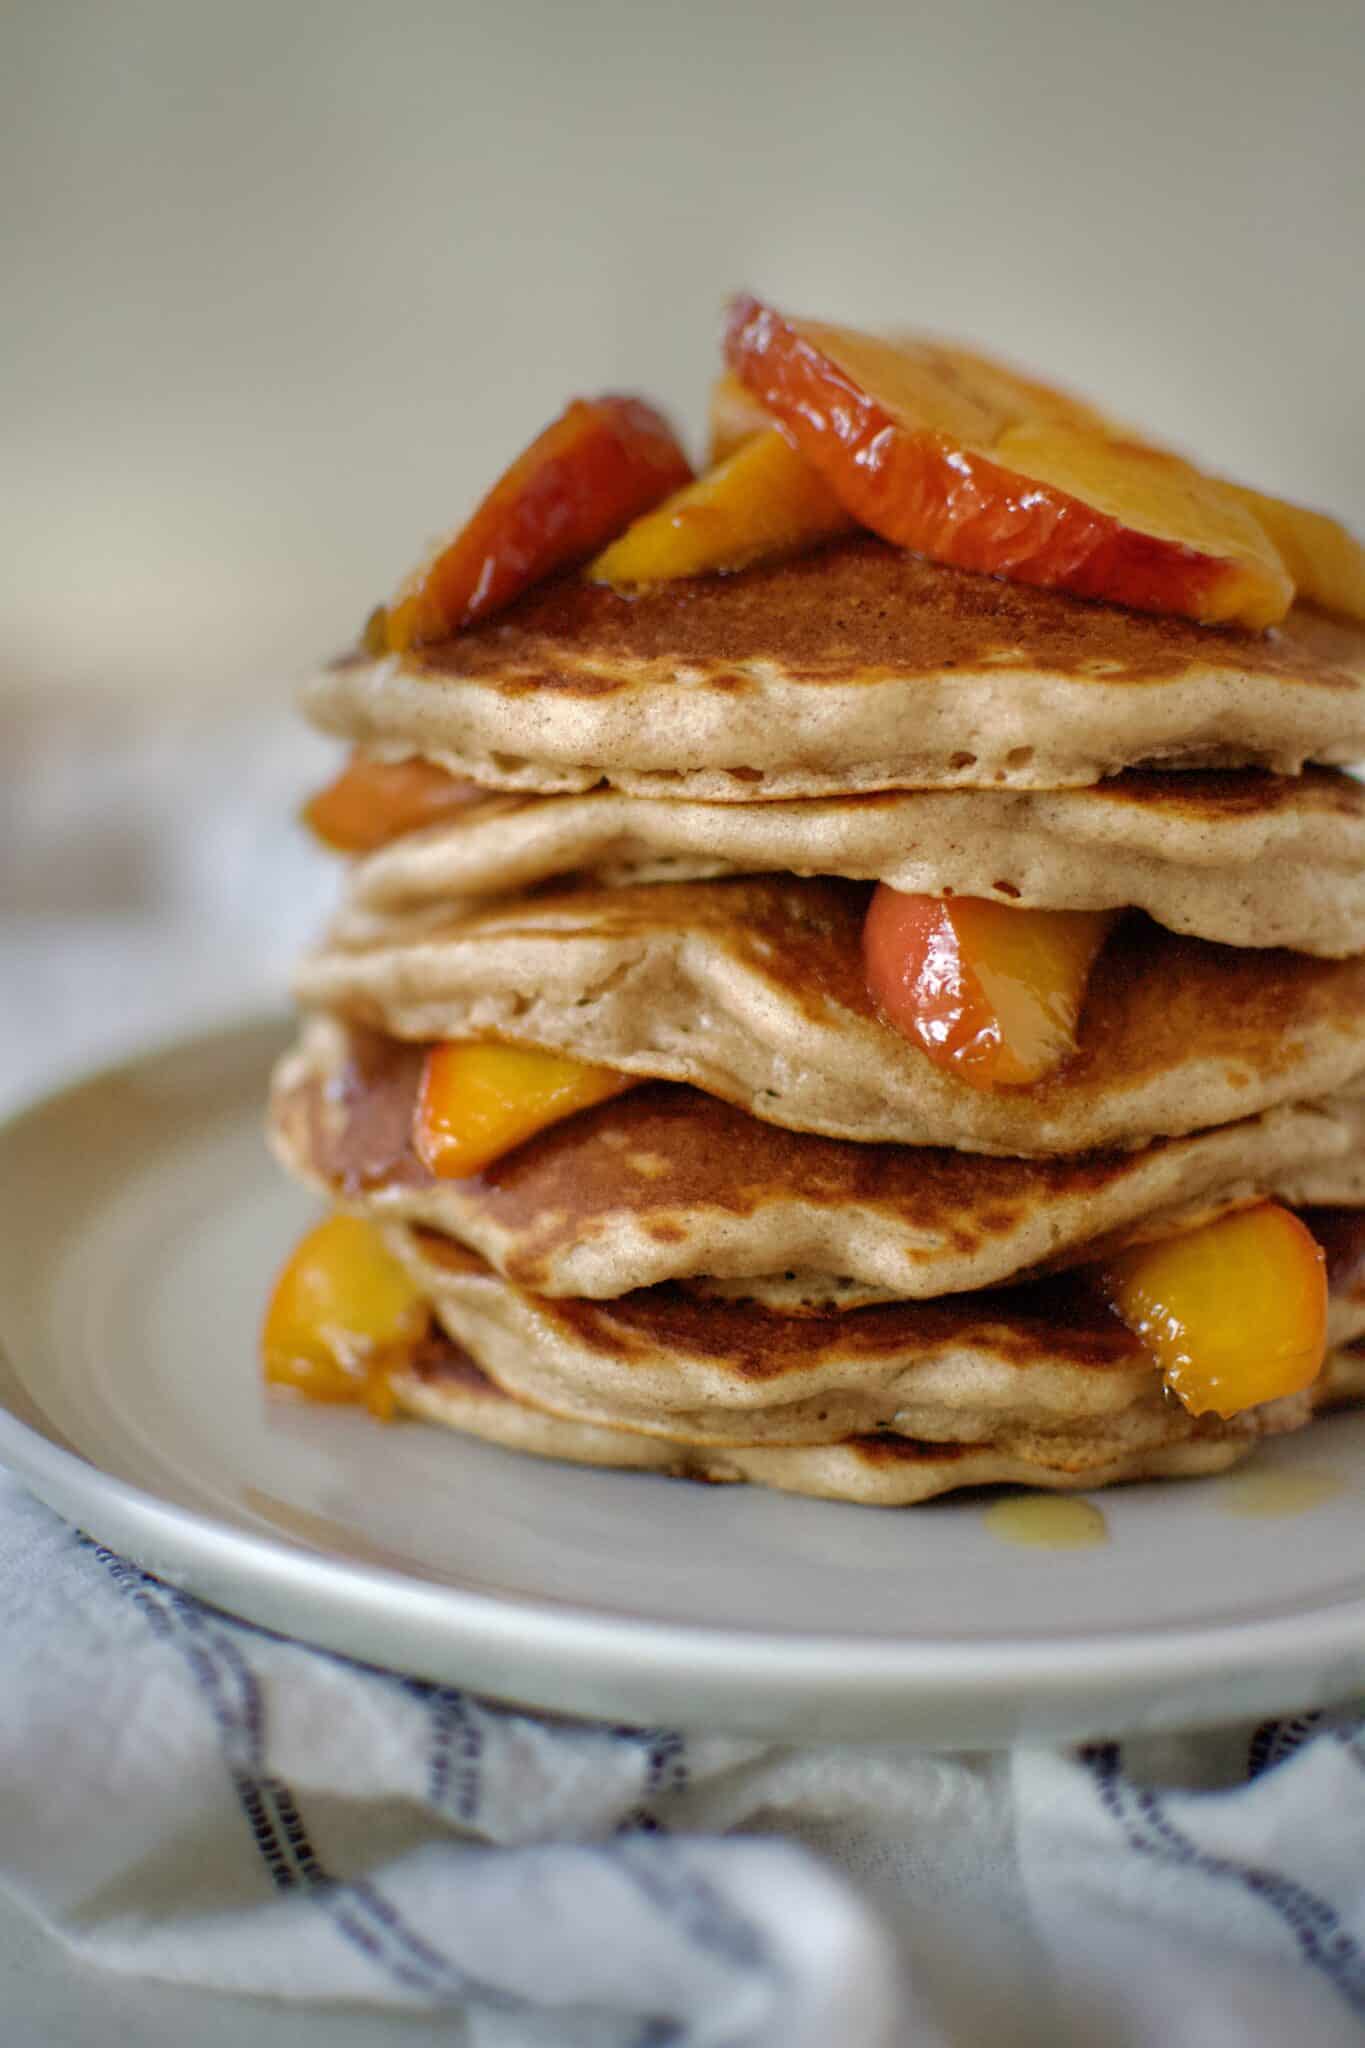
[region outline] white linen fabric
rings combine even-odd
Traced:
[[[1338,2048],[1365,2032],[1365,1714],[1315,1714],[1185,1738],[987,1757],[850,1746],[807,1747],[553,1721],[318,1652],[210,1611],[90,1542],[0,1477],[0,1882],[89,1962],[187,1984],[441,2014],[475,2048],[977,2048],[985,2041],[1053,2048]],[[328,751],[281,720],[78,711],[65,699],[50,708],[0,709],[0,1095],[12,1102],[78,1060],[261,999],[320,916],[331,880],[288,827],[290,809]]]
[[[479,2048],[712,2048],[973,2048],[987,2040],[1081,2047],[1358,2042],[1365,2013],[1365,1716],[1312,1716],[1152,1745],[940,1757],[893,1747],[812,1747],[550,1720],[337,1658],[235,1621],[146,1576],[0,1479],[0,1618],[6,1649],[0,1704],[0,1879],[90,1962],[215,1989],[458,2013]]]

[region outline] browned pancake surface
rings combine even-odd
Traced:
[[[1067,1274],[1027,1285],[926,1302],[891,1302],[843,1314],[788,1316],[748,1300],[700,1299],[678,1286],[667,1283],[610,1301],[539,1300],[539,1311],[589,1346],[597,1357],[654,1369],[661,1358],[679,1357],[720,1367],[729,1379],[777,1386],[786,1377],[806,1378],[836,1359],[845,1368],[860,1355],[875,1363],[893,1353],[903,1360],[916,1353],[926,1357],[983,1337],[995,1359],[1021,1370],[1036,1366],[1075,1369],[1089,1373],[1151,1373],[1150,1361],[1133,1334],[1117,1320],[1087,1275]],[[478,1273],[483,1262],[438,1232],[417,1229],[411,1236],[423,1262],[446,1273]]]
[[[1305,650],[1291,627],[1267,634],[1203,627],[1179,618],[1140,613],[935,565],[867,536],[735,575],[685,579],[624,594],[573,576],[540,588],[499,619],[409,658],[414,670],[491,682],[510,695],[532,690],[595,696],[626,686],[621,664],[658,661],[704,666],[709,691],[740,695],[756,685],[739,664],[774,661],[796,682],[877,682],[892,674],[903,681],[1014,664],[1073,680],[1134,684],[1162,682],[1195,666],[1252,670],[1304,690],[1354,690],[1357,682],[1324,652]]]

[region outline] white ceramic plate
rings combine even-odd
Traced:
[[[64,1515],[159,1574],[251,1619],[359,1657],[561,1711],[799,1736],[897,1737],[952,1747],[1196,1723],[1339,1698],[1365,1686],[1365,1414],[1332,1419],[1261,1454],[1283,1508],[1293,1485],[1314,1504],[1294,1514],[1257,1514],[1242,1477],[1134,1487],[1100,1495],[1110,1540],[1090,1550],[1013,1548],[993,1532],[982,1495],[897,1513],[543,1463],[412,1423],[381,1427],[361,1413],[270,1401],[258,1385],[255,1342],[265,1292],[311,1206],[272,1166],[259,1135],[266,1074],[287,1027],[257,1022],[153,1052],[39,1102],[0,1129],[0,1457]]]

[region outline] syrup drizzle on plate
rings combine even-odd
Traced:
[[[1328,1471],[1310,1468],[1284,1471],[1272,1469],[1251,1471],[1228,1480],[1216,1489],[1217,1503],[1223,1512],[1241,1517],[1272,1518],[1286,1517],[1306,1512],[1343,1493],[1346,1487],[1346,1480]]]
[[[984,1526],[998,1539],[1013,1546],[1057,1551],[1095,1547],[1109,1541],[1108,1525],[1102,1511],[1086,1500],[1041,1492],[1032,1492],[1001,1498],[983,1513]]]

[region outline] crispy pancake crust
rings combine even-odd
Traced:
[[[411,1134],[424,1049],[311,1020],[301,1046],[280,1063],[272,1093],[271,1141],[286,1168],[326,1194],[377,1218],[426,1224],[464,1243],[521,1287],[544,1295],[607,1298],[674,1278],[696,1278],[800,1309],[888,1298],[925,1298],[999,1283],[1042,1263],[1079,1262],[1139,1233],[1172,1228],[1265,1193],[1296,1201],[1365,1202],[1365,1099],[1290,1106],[1221,1129],[1144,1148],[1051,1160],[1004,1159],[934,1148],[855,1144],[785,1131],[693,1089],[654,1083],[579,1113],[518,1147],[478,1175],[455,1181],[434,1179],[413,1150]]]
[[[469,798],[456,820],[397,839],[353,867],[340,931],[360,940],[381,929],[384,916],[531,889],[575,874],[617,884],[779,871],[882,881],[908,892],[983,896],[1029,908],[1141,908],[1170,928],[1228,944],[1285,947],[1339,957],[1365,950],[1365,786],[1338,772],[1311,769],[1295,778],[1248,772],[1160,774],[1135,771],[1086,790],[1036,793],[923,791],[746,806],[654,801],[603,788],[585,795],[525,799],[489,792]]]
[[[865,536],[790,561],[623,594],[571,577],[539,589],[499,618],[436,648],[376,662],[349,656],[310,685],[305,706],[317,723],[362,743],[416,751],[494,788],[548,791],[585,790],[604,780],[640,794],[739,802],[919,786],[1044,788],[1089,784],[1133,765],[1263,766],[1292,775],[1308,760],[1341,764],[1365,754],[1365,631],[1298,607],[1283,627],[1264,634],[1196,626],[933,565]]]
[[[1077,1152],[1227,1123],[1280,1103],[1337,1093],[1365,1071],[1365,958],[1330,962],[1280,950],[1236,950],[1174,935],[1136,914],[1121,923],[1103,950],[1090,981],[1076,1056],[1059,1072],[1030,1087],[977,1091],[938,1067],[879,1017],[865,986],[860,943],[868,889],[850,882],[772,878],[556,892],[414,926],[395,921],[390,943],[331,944],[304,961],[295,979],[301,1001],[407,1039],[492,1037],[545,1047],[642,1076],[688,1082],[784,1127],[866,1142],[885,1141],[1022,1155]]]

